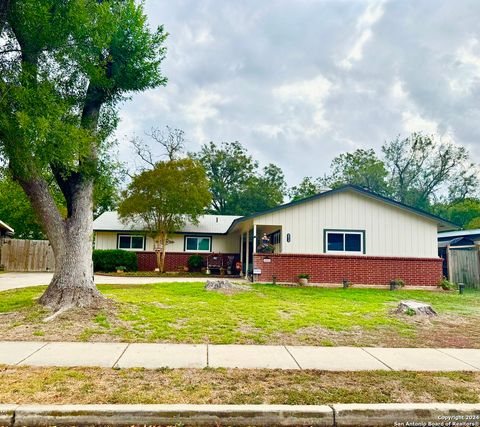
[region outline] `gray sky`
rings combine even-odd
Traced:
[[[392,0],[388,1],[328,0],[146,0],[146,10],[152,25],[163,24],[170,35],[167,42],[168,50],[163,69],[169,81],[166,87],[136,95],[120,109],[121,122],[117,133],[122,160],[131,158],[132,153],[127,140],[134,134],[141,136],[153,126],[162,127],[168,125],[185,130],[189,150],[195,150],[208,141],[240,141],[262,165],[271,162],[278,164],[284,171],[289,185],[295,185],[304,175],[319,176],[327,172],[331,161],[339,153],[360,148],[379,148],[384,141],[416,131],[431,133],[467,146],[476,160],[480,160],[480,0]]]

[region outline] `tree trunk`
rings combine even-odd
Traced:
[[[161,267],[161,272],[164,273],[165,267],[166,250],[167,242],[167,234],[165,233],[163,234],[162,235],[162,248]]]
[[[157,237],[156,259],[159,272],[164,273],[164,269],[166,253],[167,237],[166,233],[161,232]]]
[[[161,267],[162,264],[161,259],[162,254],[161,247],[161,237],[159,234],[155,239],[155,248],[156,262],[157,268],[159,272],[162,272]]]
[[[52,246],[55,259],[55,271],[54,276],[46,291],[40,298],[39,303],[50,308],[55,311],[76,307],[82,307],[95,306],[105,299],[95,286],[93,275],[92,246],[93,226],[92,199],[93,183],[89,181],[75,183],[75,197],[68,201],[70,214],[66,220],[61,218],[48,190],[48,185],[43,179],[20,182],[38,215]]]
[[[40,298],[39,303],[48,307],[56,311],[57,310],[73,307],[86,307],[95,306],[104,299],[94,284],[92,254],[92,233],[85,226],[90,220],[84,217],[84,221],[75,221],[69,224],[63,244],[63,250],[59,253],[55,253],[55,261],[56,269],[52,280],[46,291]]]

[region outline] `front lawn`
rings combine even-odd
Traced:
[[[343,403],[394,403],[425,402],[480,403],[480,373],[444,372],[440,373],[392,372],[328,372],[306,371],[254,370],[198,369],[155,370],[133,369],[65,368],[0,367],[0,402],[34,404],[169,404],[288,404],[303,405]]]
[[[460,296],[456,293],[402,290],[394,292],[376,289],[287,288],[270,285],[253,285],[251,291],[228,295],[205,291],[203,283],[164,283],[148,285],[100,285],[100,290],[113,301],[99,312],[79,310],[71,311],[48,323],[41,321],[48,313],[34,303],[45,287],[29,288],[0,292],[0,340],[59,340],[157,342],[286,344],[374,346],[457,347],[480,348],[480,292],[470,292]],[[430,303],[439,313],[439,317],[427,318],[394,314],[393,310],[400,300],[413,299]]]

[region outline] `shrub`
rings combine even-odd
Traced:
[[[390,289],[393,290],[397,289],[402,288],[405,286],[405,281],[402,279],[396,278],[398,279],[391,280],[390,283]]]
[[[451,290],[457,290],[458,288],[458,284],[455,283],[450,281],[445,277],[443,277],[438,286],[444,290],[450,291]]]
[[[194,254],[189,257],[187,262],[188,266],[191,270],[200,270],[203,265],[204,261],[202,256],[197,254]]]
[[[299,274],[298,277],[300,279],[307,279],[307,281],[310,277],[310,275],[305,273],[301,273],[303,274]]]
[[[268,243],[269,244],[262,244],[257,247],[257,253],[274,253],[275,248],[272,244]]]
[[[93,250],[93,257],[94,271],[99,272],[114,272],[117,270],[117,266],[124,266],[126,271],[138,271],[138,265],[136,253],[123,250]]]

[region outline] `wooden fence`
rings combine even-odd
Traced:
[[[479,249],[476,247],[450,247],[448,251],[448,262],[449,278],[452,282],[459,283],[463,283],[470,288],[480,288],[480,266]]]
[[[13,239],[6,241],[0,245],[0,265],[3,265],[7,271],[34,272],[49,271],[53,271],[55,267],[54,260],[53,251],[50,245],[49,241],[41,240],[21,240]]]

